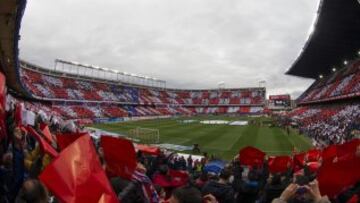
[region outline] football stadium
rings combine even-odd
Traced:
[[[0,0],[0,203],[24,202],[31,203],[61,202],[68,203],[142,203],[222,203],[243,202],[248,203],[319,202],[354,203],[360,201],[360,2],[356,0],[319,0],[313,24],[300,52],[280,76],[272,69],[267,70],[254,67],[235,67],[250,70],[252,75],[276,75],[273,84],[281,80],[278,86],[271,86],[264,80],[244,74],[227,73],[217,74],[205,67],[204,84],[209,77],[219,81],[215,87],[210,85],[196,86],[179,73],[188,70],[157,71],[166,78],[175,78],[176,82],[146,75],[152,67],[144,67],[138,75],[121,69],[89,64],[61,57],[55,58],[53,65],[41,63],[43,55],[23,58],[21,42],[23,36],[24,16],[27,12],[38,12],[29,0]],[[72,51],[44,34],[41,44],[50,46],[54,53],[68,52]],[[300,79],[312,82],[297,95],[284,90]],[[90,56],[95,62],[112,51],[102,53],[83,50],[80,56]],[[51,30],[65,35],[71,40],[73,32],[62,30],[61,26],[53,25],[43,32]],[[235,87],[227,87],[222,74],[229,78],[246,81]],[[154,6],[146,3],[137,6],[146,9],[154,9],[167,3],[157,1]],[[112,27],[112,19],[100,19],[104,27]],[[141,34],[155,42],[152,29]],[[224,52],[218,52],[221,62],[239,59],[226,58]],[[40,19],[49,22],[58,15],[54,14]],[[156,58],[155,62],[164,63],[158,54],[146,56]],[[197,8],[198,3],[182,3],[191,8]],[[125,52],[132,52],[135,47],[124,45]],[[37,54],[37,45],[30,47],[33,56]],[[267,32],[257,27],[256,33]],[[225,26],[229,21],[223,20],[220,24]],[[95,38],[89,31],[83,34]],[[192,60],[182,60],[191,66]],[[105,43],[108,50],[116,49]],[[234,11],[221,11],[229,14]],[[85,16],[94,14],[84,12]],[[136,60],[142,62],[140,55]],[[195,71],[189,75],[198,75]]]

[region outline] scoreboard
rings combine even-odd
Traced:
[[[285,95],[270,95],[269,97],[268,108],[271,109],[286,109],[291,107],[291,96],[287,94]]]

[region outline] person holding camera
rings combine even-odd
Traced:
[[[330,201],[327,196],[322,196],[319,187],[318,182],[316,179],[306,185],[301,185],[294,183],[289,184],[287,188],[283,191],[280,197],[273,200],[272,203],[277,203],[298,202],[303,202],[324,203],[330,203]]]

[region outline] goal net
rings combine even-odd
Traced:
[[[155,144],[159,143],[160,136],[159,131],[158,129],[144,128],[138,127],[134,129],[131,129],[128,134],[130,138],[141,143],[150,144]]]

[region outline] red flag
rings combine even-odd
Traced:
[[[307,154],[307,161],[310,162],[318,161],[320,157],[321,153],[322,152],[318,149],[312,149],[308,151]]]
[[[306,164],[310,172],[315,173],[317,172],[320,166],[320,163],[318,162],[309,162]]]
[[[69,145],[71,144],[80,137],[84,135],[88,135],[88,133],[68,133],[64,134],[61,134],[56,136],[59,149],[62,151],[64,149]]]
[[[272,163],[275,158],[275,156],[269,156],[267,160],[268,160],[268,165],[272,164]]]
[[[337,146],[337,157],[340,158],[344,156],[346,156],[350,154],[354,154],[356,151],[357,146],[360,145],[360,139],[354,139],[350,141],[343,144]]]
[[[180,187],[184,185],[188,182],[189,178],[189,176],[185,171],[175,170],[169,169],[169,171],[168,175],[163,175],[159,173],[155,174],[153,178],[153,183],[156,185],[158,185],[165,188],[174,187]]]
[[[295,163],[301,166],[302,168],[304,165],[306,153],[300,153],[295,155],[294,156],[294,163]]]
[[[160,149],[157,147],[147,145],[137,144],[136,143],[135,148],[138,150],[143,152],[144,153],[152,155],[156,155],[156,156],[160,154]]]
[[[184,185],[188,182],[189,178],[189,176],[187,172],[179,170],[175,170],[169,169],[169,174],[172,178],[172,186],[175,187],[180,187]]]
[[[41,123],[40,125],[40,129],[42,132],[46,140],[50,143],[52,143],[54,141],[51,133],[49,129],[48,125],[44,124],[46,123]]]
[[[343,190],[351,186],[360,181],[360,159],[353,154],[353,156],[346,159],[339,160],[336,162],[325,162],[320,168],[318,172],[317,178],[319,182],[320,192],[324,195],[328,195],[329,197],[333,197],[339,194]]]
[[[19,103],[18,102],[15,106],[14,118],[14,122],[16,127],[22,125],[22,105]]]
[[[103,149],[104,154],[104,158],[106,162],[107,168],[111,174],[115,174],[123,178],[130,180],[132,175],[136,168],[137,164],[136,155],[134,147],[132,142],[126,139],[102,135],[101,138],[101,145]]]
[[[305,159],[306,153],[299,153],[301,154],[297,154],[293,156],[293,168],[295,172],[300,170],[304,167],[305,161]]]
[[[360,200],[358,196],[359,195],[354,194],[356,195],[354,195],[349,199],[347,203],[359,203],[360,201]]]
[[[265,155],[265,153],[254,147],[248,146],[240,150],[239,155],[241,156],[239,157],[241,165],[257,166],[261,166],[263,163]]]
[[[8,137],[7,129],[6,125],[5,121],[6,123],[6,116],[2,115],[0,115],[0,142],[3,139]]]
[[[337,155],[337,146],[335,145],[329,145],[329,146],[324,149],[323,148],[322,154],[322,158],[324,162],[330,161],[334,161],[333,160]]]
[[[47,187],[61,202],[74,203],[114,203],[119,202],[112,188],[100,163],[95,149],[91,140],[90,136],[82,136],[66,148],[60,154],[53,162],[48,165],[39,177],[39,178]]]
[[[40,148],[42,152],[42,153],[46,153],[50,155],[50,156],[54,158],[58,156],[58,152],[40,135],[31,127],[29,126],[26,128],[29,133],[38,141]]]
[[[288,156],[278,156],[274,158],[269,162],[269,171],[272,173],[280,173],[285,172],[287,171],[289,166],[291,163],[291,158]]]

